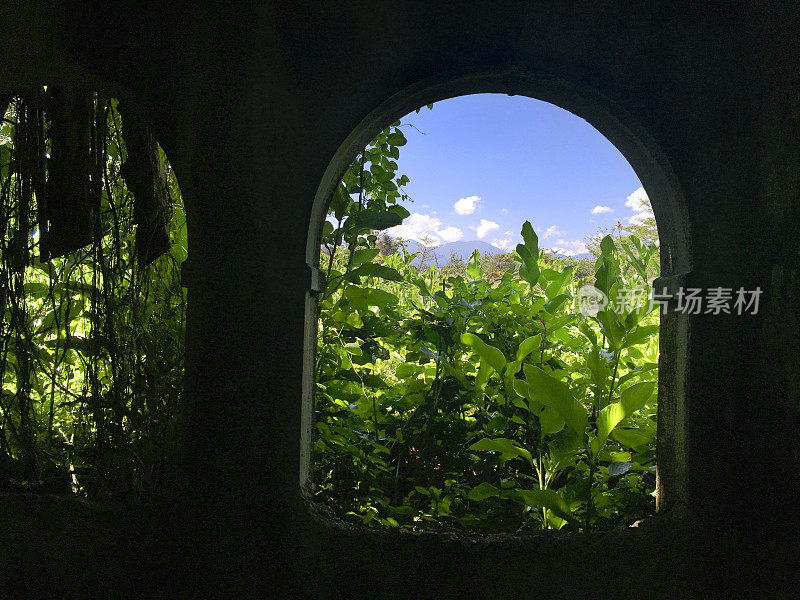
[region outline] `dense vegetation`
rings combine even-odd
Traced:
[[[316,434],[312,491],[315,498],[335,506],[342,516],[364,524],[423,529],[460,528],[481,531],[514,531],[542,528],[589,530],[628,525],[654,512],[658,311],[646,301],[651,275],[657,271],[657,246],[632,235],[603,236],[592,276],[576,276],[576,265],[543,253],[530,222],[522,225],[522,242],[499,273],[494,260],[491,273],[483,272],[488,260],[475,253],[466,264],[455,259],[441,270],[415,267],[414,255],[375,232],[398,224],[409,213],[399,205],[406,176],[398,176],[396,159],[405,140],[397,122],[382,132],[355,160],[335,192],[323,231],[322,267],[329,283],[319,299],[319,331],[316,370]],[[579,286],[589,279],[611,302],[594,316],[581,314],[574,303]]]
[[[531,224],[522,225],[523,242],[513,254],[450,261],[443,269],[419,267],[414,255],[382,232],[406,218],[402,188],[409,178],[397,173],[397,158],[405,139],[397,123],[384,130],[355,160],[335,192],[322,234],[321,266],[328,285],[320,295],[316,376],[314,461],[311,494],[355,522],[392,527],[510,531],[538,528],[597,529],[629,524],[653,512],[658,314],[651,306],[620,306],[629,289],[646,289],[657,268],[657,246],[620,231],[603,238],[591,269],[542,252]],[[0,302],[4,315],[0,339],[0,489],[74,493],[97,499],[136,500],[166,485],[172,479],[177,413],[182,391],[185,296],[178,269],[187,255],[185,216],[176,180],[160,149],[155,160],[156,184],[168,200],[159,215],[166,237],[155,253],[146,218],[127,140],[141,138],[117,101],[94,94],[83,106],[86,128],[80,159],[88,169],[81,199],[59,197],[59,188],[77,189],[64,169],[65,117],[55,94],[42,91],[12,100],[0,129]],[[594,283],[613,303],[593,316],[580,313],[573,301],[584,282]],[[57,212],[57,201],[80,211],[88,227],[77,241],[73,222]]]
[[[94,94],[83,98],[80,112],[51,92],[40,90],[12,100],[4,116],[0,138],[0,306],[4,314],[0,336],[0,373],[3,379],[0,401],[0,489],[77,493],[93,498],[132,499],[163,485],[170,477],[176,410],[182,389],[185,292],[180,286],[179,265],[188,256],[185,221],[178,184],[162,153],[158,154],[160,177],[155,183],[169,200],[159,213],[162,235],[168,235],[160,249],[146,256],[158,235],[142,236],[147,229],[142,211],[143,191],[137,209],[126,179],[135,180],[125,140],[134,136],[133,120],[121,117],[117,101]],[[80,249],[68,252],[61,245],[83,227],[89,237],[72,245]],[[75,183],[84,167],[88,169],[85,179]],[[64,170],[70,159],[75,169]]]

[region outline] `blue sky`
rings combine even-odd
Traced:
[[[394,235],[419,241],[426,233],[436,243],[478,239],[508,250],[521,240],[519,233],[524,220],[530,220],[539,233],[541,247],[554,248],[567,255],[585,252],[584,238],[597,232],[598,227],[610,227],[619,220],[626,223],[642,218],[641,199],[646,196],[636,175],[625,159],[609,141],[583,119],[551,104],[525,97],[490,94],[481,94],[450,99],[408,115],[401,120],[408,143],[400,149],[399,170],[412,180],[405,188],[411,200],[404,205],[413,214],[400,226],[388,231]]]

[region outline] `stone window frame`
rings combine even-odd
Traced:
[[[684,196],[665,154],[644,127],[612,100],[590,87],[553,76],[536,74],[520,69],[503,69],[498,71],[449,73],[423,80],[396,93],[366,116],[339,147],[330,161],[317,190],[312,209],[306,247],[306,261],[312,273],[311,288],[306,295],[304,335],[299,487],[308,512],[323,526],[332,525],[307,494],[312,454],[314,368],[316,341],[316,293],[320,290],[321,276],[318,270],[321,231],[335,187],[360,150],[386,126],[422,106],[450,98],[481,93],[495,93],[524,96],[551,103],[585,120],[610,141],[631,165],[651,200],[659,234],[661,253],[661,275],[653,284],[660,294],[665,288],[668,294],[684,284],[692,268],[690,227]],[[684,404],[688,368],[689,316],[669,309],[661,316],[658,388],[656,506],[658,514],[670,511],[683,515],[687,500]]]

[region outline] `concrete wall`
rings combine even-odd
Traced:
[[[171,493],[134,512],[102,509],[68,499],[0,498],[0,595],[41,597],[522,598],[782,598],[796,592],[800,405],[800,103],[797,68],[800,13],[794,3],[747,2],[728,5],[599,3],[265,2],[206,2],[181,7],[167,3],[7,3],[2,8],[0,92],[38,83],[96,87],[144,105],[179,178],[189,218],[190,256],[182,273],[189,291],[185,405],[181,414],[185,460]],[[667,317],[664,328],[659,444],[660,514],[636,528],[603,534],[472,537],[363,531],[338,524],[306,503],[300,490],[306,298],[312,275],[308,263],[326,191],[357,147],[397,112],[441,97],[476,91],[506,91],[554,101],[594,123],[628,157],[654,201],[662,236],[672,250],[664,271],[671,285],[763,287],[762,309],[756,317],[717,316]]]

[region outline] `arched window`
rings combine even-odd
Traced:
[[[332,502],[346,518],[391,526],[512,531],[527,527],[566,528],[581,531],[618,524],[620,497],[655,487],[656,396],[659,404],[658,447],[660,509],[682,501],[680,398],[681,372],[674,355],[676,346],[686,342],[680,316],[671,313],[669,299],[688,258],[680,211],[655,154],[604,108],[583,98],[576,108],[621,150],[645,185],[631,192],[627,205],[639,216],[618,221],[615,235],[597,239],[591,261],[575,261],[576,241],[545,242],[549,232],[526,223],[493,241],[496,247],[513,250],[499,269],[478,252],[425,268],[432,246],[457,232],[454,224],[400,207],[406,198],[397,160],[406,139],[394,116],[413,103],[479,91],[517,91],[575,109],[575,92],[556,83],[521,79],[511,86],[506,82],[451,82],[433,91],[410,92],[374,114],[345,143],[329,169],[316,201],[318,224],[331,197],[330,212],[321,229],[311,226],[308,255],[322,285],[309,297],[309,324],[321,316],[319,346],[309,333],[305,381],[303,482],[315,496]],[[418,237],[396,254],[390,233],[418,235],[429,224],[428,239]],[[472,215],[479,196],[453,197],[455,213]],[[647,299],[653,285],[661,288],[649,310],[631,303],[636,294]],[[476,236],[482,237],[501,220],[484,218],[473,225]],[[661,244],[639,226],[658,216]],[[587,308],[579,302],[597,294],[609,305]],[[662,312],[660,376],[656,368],[658,320]],[[589,210],[600,216],[612,209],[599,199]],[[365,135],[391,122],[367,143]],[[315,463],[309,470],[312,443]]]

